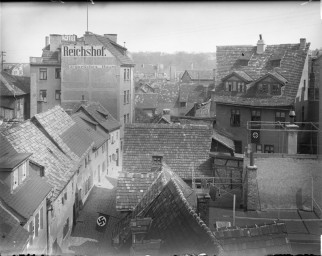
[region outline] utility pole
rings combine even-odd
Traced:
[[[4,69],[3,67],[3,63],[5,62],[4,58],[6,55],[5,54],[6,52],[5,51],[1,51],[1,71],[5,70]]]

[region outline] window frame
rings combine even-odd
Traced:
[[[55,100],[61,100],[61,90],[55,90]],[[57,98],[57,96],[58,96],[58,97]]]
[[[265,144],[264,147],[264,153],[274,153],[274,145],[269,144]]]
[[[61,68],[55,68],[55,79],[61,79]]]
[[[263,149],[262,146],[263,145],[259,143],[257,144],[256,145],[256,153],[262,153]],[[258,148],[260,145],[260,151]]]
[[[240,109],[232,108],[234,109],[231,109],[230,125],[230,126],[235,127],[240,127],[241,120]]]
[[[47,100],[47,90],[43,89],[39,90],[39,100],[45,102],[46,104]],[[45,92],[45,96],[44,98],[44,94]]]
[[[39,80],[47,80],[48,74],[47,68],[39,68]]]

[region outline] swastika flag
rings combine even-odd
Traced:
[[[105,214],[99,213],[99,215],[96,221],[96,230],[100,232],[104,232],[105,231],[108,224],[109,217],[110,216]]]
[[[252,130],[251,133],[251,143],[260,143],[260,131],[258,130]]]

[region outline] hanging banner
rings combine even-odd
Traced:
[[[96,230],[100,232],[104,232],[106,229],[108,223],[109,217],[110,216],[105,214],[99,213],[99,217],[97,218],[96,225]]]
[[[260,131],[258,130],[252,130],[251,133],[251,143],[256,143],[254,144],[260,143]]]

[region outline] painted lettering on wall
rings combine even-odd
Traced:
[[[109,69],[107,68],[117,67],[114,65],[69,65],[69,67],[68,65],[69,69],[101,69],[106,68]]]
[[[104,57],[108,56],[108,53],[106,49],[102,46],[83,46],[69,45],[66,45],[62,46],[62,57]]]
[[[62,41],[71,42],[76,42],[76,35],[62,35]]]

